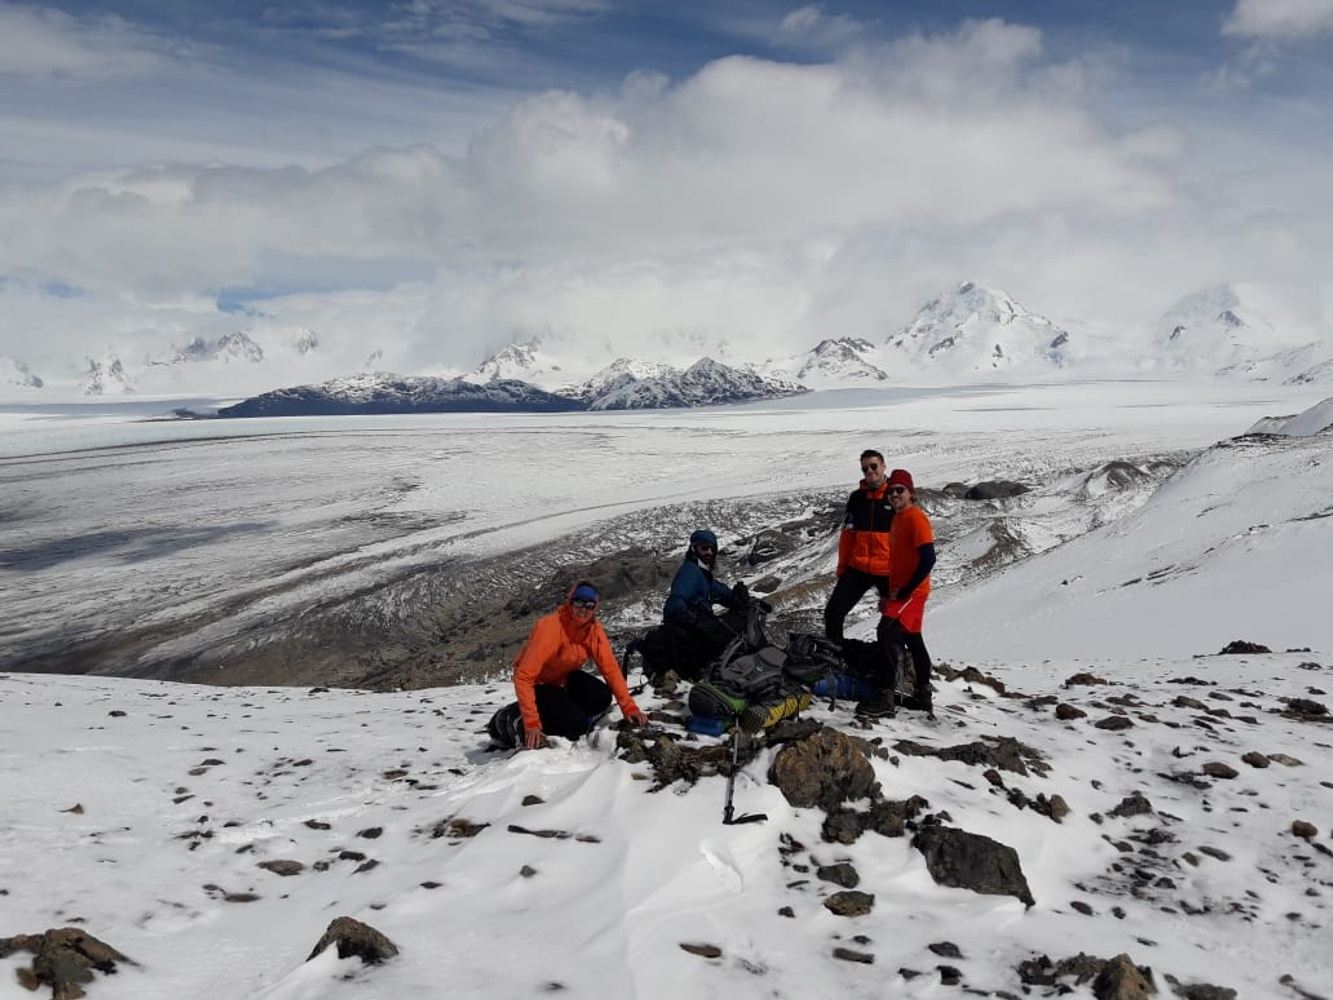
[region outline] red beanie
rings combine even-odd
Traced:
[[[902,486],[906,487],[908,491],[915,493],[913,479],[910,473],[903,469],[893,469],[890,474],[887,480],[887,486]]]

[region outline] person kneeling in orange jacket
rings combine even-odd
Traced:
[[[536,749],[546,745],[548,733],[574,741],[588,732],[604,711],[608,710],[613,694],[623,716],[632,724],[641,725],[649,721],[633,700],[604,630],[595,617],[600,597],[597,588],[587,580],[577,583],[564,604],[536,622],[514,665],[514,684],[518,701],[498,711],[487,727],[493,739],[502,745]],[[605,679],[605,683],[580,669],[591,659]]]

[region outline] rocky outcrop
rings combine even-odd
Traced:
[[[43,986],[50,986],[54,1000],[76,1000],[85,996],[83,986],[94,981],[94,973],[114,974],[118,963],[135,964],[116,949],[83,930],[71,927],[46,930],[36,935],[20,935],[0,940],[0,959],[25,951],[34,955],[31,966],[17,969],[18,979],[23,986],[34,991]]]
[[[770,768],[768,778],[771,783],[777,785],[790,805],[799,808],[819,807],[829,813],[845,802],[877,795],[879,787],[867,756],[868,748],[865,742],[832,729],[822,727],[811,736],[786,746],[776,756]]]
[[[1014,896],[1030,907],[1035,904],[1015,850],[990,838],[955,828],[933,825],[922,828],[913,838],[911,845],[922,853],[932,878],[940,885],[967,889],[981,894]]]
[[[339,959],[358,957],[365,964],[378,964],[399,953],[397,946],[388,938],[373,927],[346,916],[339,916],[332,921],[306,960],[311,960],[331,946],[336,946]]]

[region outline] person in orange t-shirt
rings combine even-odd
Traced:
[[[933,531],[929,518],[915,503],[914,483],[910,472],[894,468],[887,479],[890,505],[894,512],[889,543],[889,594],[881,604],[882,617],[876,632],[886,661],[891,665],[887,691],[858,707],[858,714],[893,716],[897,679],[896,672],[897,658],[888,655],[894,644],[901,643],[907,647],[913,662],[916,696],[904,705],[933,714],[930,680],[932,665],[922,634],[925,605],[930,592],[930,573],[936,561]]]
[[[633,700],[604,630],[595,617],[600,593],[589,581],[579,581],[564,604],[536,622],[514,665],[514,685],[518,701],[498,710],[488,724],[488,732],[498,745],[536,749],[546,745],[548,732],[573,741],[586,734],[615,699],[624,717],[635,726],[649,721]],[[605,683],[580,669],[591,659],[605,679]]]

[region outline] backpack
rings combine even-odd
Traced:
[[[732,641],[712,665],[704,678],[693,685],[688,702],[692,715],[710,718],[730,719],[747,732],[756,732],[794,715],[811,704],[811,695],[789,676],[785,669],[788,657],[784,650],[768,642],[762,627],[763,610],[752,606],[745,630]]]

